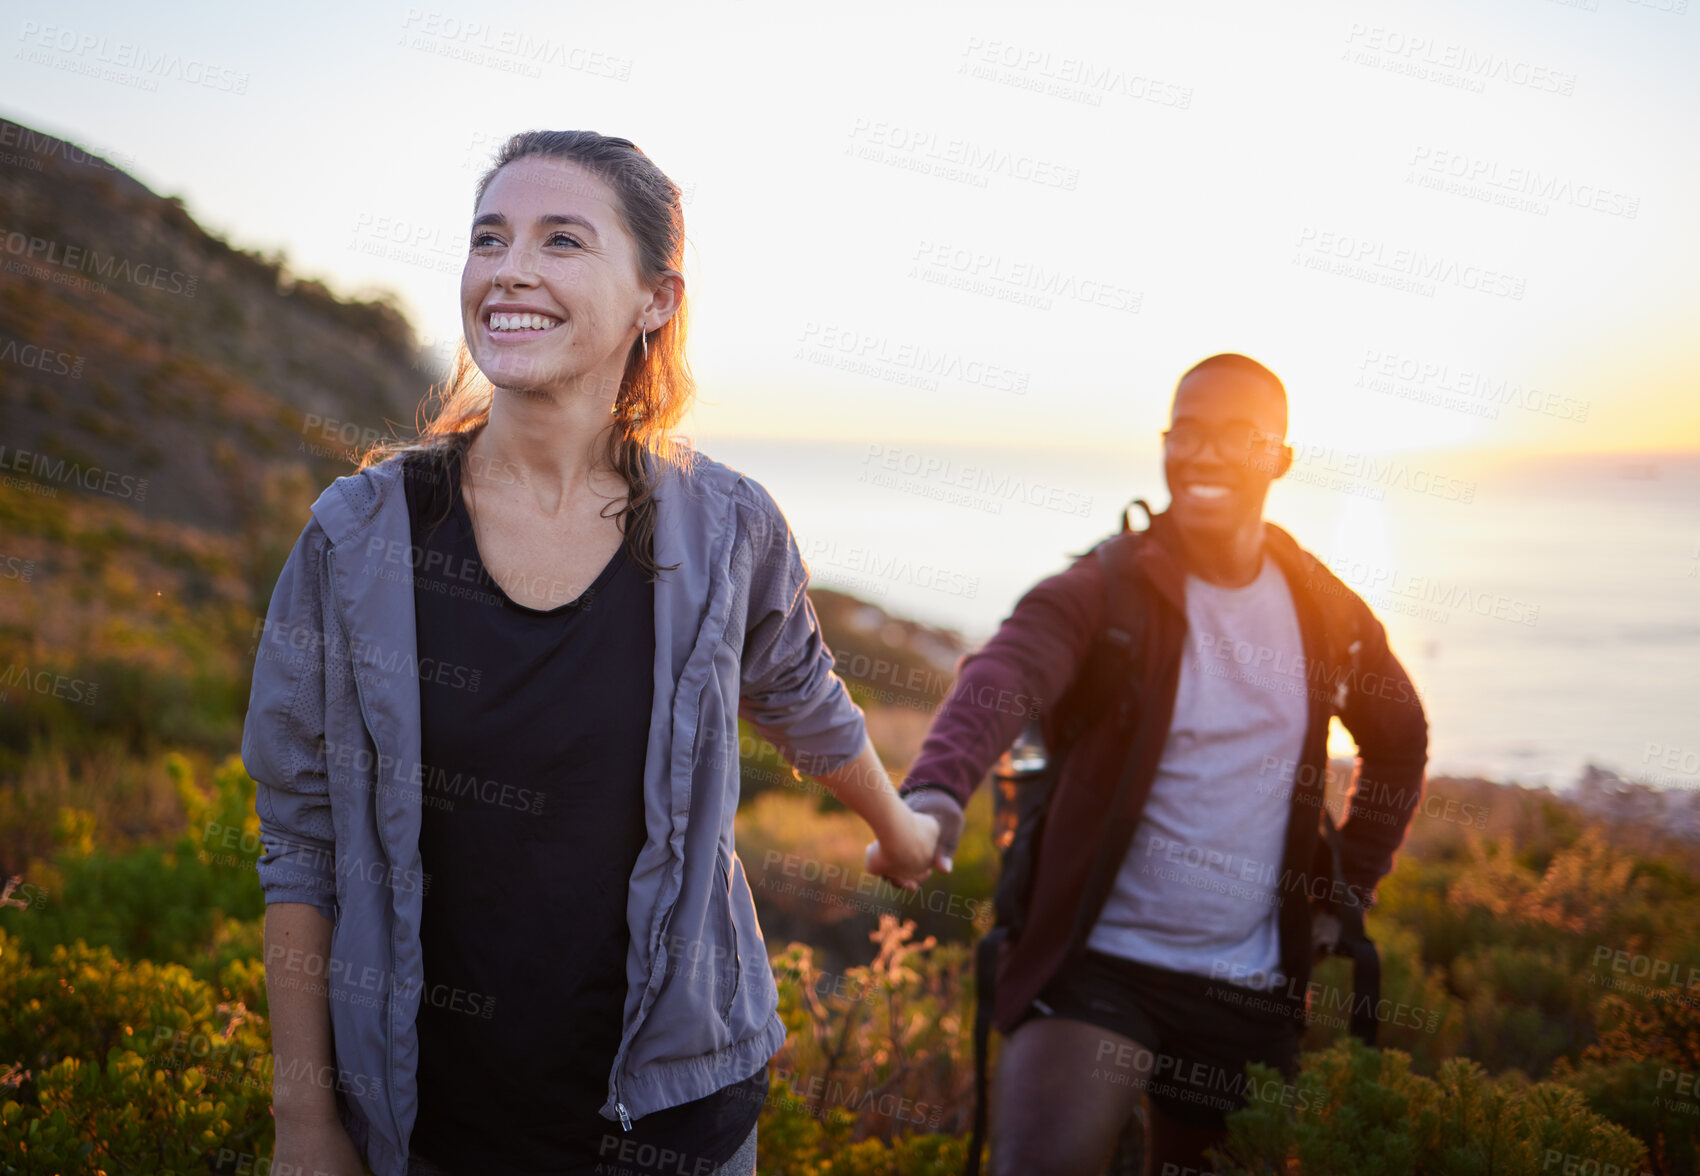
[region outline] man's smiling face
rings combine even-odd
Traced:
[[[1290,466],[1291,452],[1282,442],[1286,428],[1286,397],[1267,378],[1228,366],[1213,366],[1187,375],[1177,388],[1165,441],[1164,466],[1174,520],[1185,531],[1201,538],[1225,538],[1261,521],[1268,486]]]

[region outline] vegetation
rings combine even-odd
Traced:
[[[1503,788],[1483,827],[1418,823],[1370,921],[1385,956],[1380,1052],[1348,1039],[1333,995],[1350,989],[1334,963],[1319,969],[1301,1074],[1292,1086],[1254,1066],[1218,1172],[1228,1173],[1695,1173],[1700,1135],[1700,922],[1692,862],[1680,848],[1625,850],[1556,801],[1523,845],[1493,830],[1527,799]],[[251,782],[234,756],[199,772],[192,758],[170,752],[126,775],[132,795],[158,798],[134,781],[148,777],[169,792],[177,835],[139,843],[85,809],[63,805],[45,834],[52,852],[32,862],[0,914],[0,1174],[253,1171],[271,1151],[269,1027],[260,952],[263,903],[253,866],[259,848]],[[830,1176],[959,1172],[972,1110],[972,944],[984,922],[881,897],[829,919],[760,883],[792,862],[856,862],[862,841],[853,821],[794,784],[755,795],[739,814],[739,845],[768,933],[788,1041],[775,1059],[760,1126],[762,1172]],[[973,808],[957,872],[939,884],[989,894],[984,793]],[[820,931],[826,947],[772,934],[788,921]]]
[[[1463,1057],[1447,1060],[1432,1080],[1412,1072],[1409,1055],[1397,1050],[1374,1051],[1351,1039],[1320,1053],[1307,1054],[1296,1089],[1286,1087],[1277,1071],[1258,1065],[1249,1066],[1251,1106],[1231,1117],[1228,1141],[1217,1170],[1224,1176],[1380,1176],[1397,1173],[1443,1173],[1449,1176],[1531,1176],[1552,1171],[1633,1173],[1644,1157],[1643,1144],[1630,1132],[1590,1110],[1581,1091],[1556,1083],[1527,1084],[1514,1075],[1494,1082],[1479,1064]]]

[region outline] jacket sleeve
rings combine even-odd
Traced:
[[[1409,677],[1389,646],[1384,627],[1363,601],[1354,595],[1352,602],[1358,615],[1357,628],[1361,642],[1357,680],[1348,680],[1347,696],[1339,718],[1357,743],[1360,760],[1348,818],[1341,827],[1343,879],[1361,896],[1372,896],[1374,885],[1392,869],[1394,855],[1419,804],[1427,756],[1427,723],[1421,701]]]
[[[905,796],[921,788],[939,788],[949,793],[964,807],[992,765],[1028,721],[1050,711],[1081,669],[1102,620],[1102,568],[1096,553],[1087,553],[1068,568],[1032,586],[984,646],[960,659],[956,681],[940,708],[900,792]]]
[[[256,659],[242,742],[242,761],[257,785],[255,801],[263,849],[256,866],[266,903],[293,902],[312,904],[329,920],[335,920],[335,844],[324,742],[324,636],[322,624],[322,576],[326,536],[315,518],[303,529],[281,572],[256,641]]]
[[[786,518],[766,490],[748,479],[744,481],[756,499],[746,511],[749,559],[748,611],[740,667],[740,713],[800,771],[814,776],[829,772],[858,757],[867,740],[865,716],[834,669],[834,660],[819,627],[818,618],[807,595],[808,571]]]

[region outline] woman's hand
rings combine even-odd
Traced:
[[[276,1138],[271,1167],[274,1172],[314,1173],[318,1176],[364,1176],[366,1168],[351,1139],[339,1121],[319,1118],[298,1120],[285,1116],[276,1119]]]
[[[887,878],[905,890],[916,891],[932,869],[941,826],[936,818],[903,808],[905,818],[899,820],[896,830],[869,844],[865,852],[865,863],[867,871]]]
[[[1319,961],[1325,956],[1333,953],[1338,947],[1342,931],[1341,923],[1335,915],[1325,912],[1318,912],[1313,915],[1312,924],[1313,951],[1315,958]]]

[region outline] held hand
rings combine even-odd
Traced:
[[[315,1173],[319,1176],[363,1176],[366,1168],[346,1131],[338,1121],[295,1121],[285,1117],[276,1119],[276,1139],[271,1167],[277,1172]]]
[[[1334,952],[1338,945],[1342,929],[1338,918],[1331,913],[1319,912],[1313,915],[1312,928],[1313,954],[1318,959]]]
[[[949,873],[953,868],[953,860],[965,823],[962,807],[951,795],[936,789],[922,789],[909,793],[904,802],[914,813],[930,815],[938,822],[940,831],[934,855],[934,868]]]
[[[909,812],[909,827],[898,837],[888,836],[885,842],[877,840],[869,844],[865,852],[865,865],[869,872],[887,878],[905,890],[915,891],[930,872],[934,863],[940,828],[939,822],[931,816]]]

